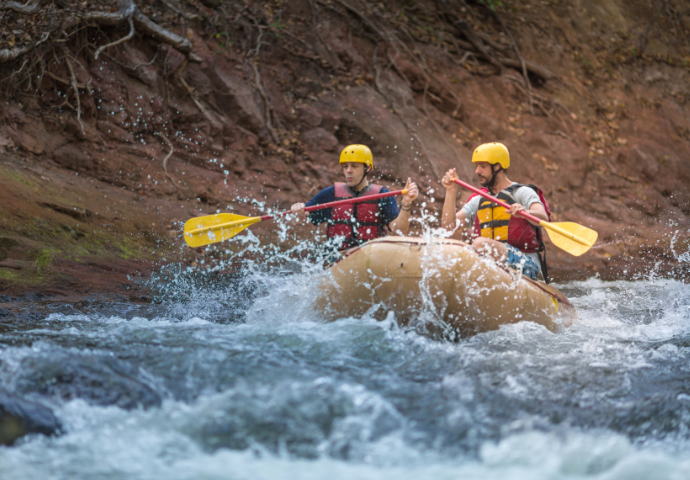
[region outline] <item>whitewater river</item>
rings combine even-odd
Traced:
[[[12,446],[0,447],[0,479],[423,479],[690,479],[690,288],[681,282],[657,279],[610,283],[594,279],[559,286],[577,306],[580,321],[573,327],[556,334],[528,321],[455,342],[436,340],[397,327],[392,314],[382,323],[370,318],[346,318],[326,324],[308,309],[314,286],[306,274],[256,273],[239,280],[162,295],[162,303],[150,306],[92,301],[73,305],[43,304],[0,318],[0,390],[13,398],[48,407],[62,426],[57,436],[29,435]]]

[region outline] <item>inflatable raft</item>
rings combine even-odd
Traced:
[[[397,322],[404,326],[416,321],[424,322],[432,333],[437,333],[466,336],[481,332],[497,329],[502,325],[527,320],[543,325],[551,331],[570,326],[577,317],[575,308],[560,291],[542,282],[534,281],[490,259],[479,256],[473,248],[464,242],[448,239],[425,240],[421,238],[401,237],[388,237],[369,242],[354,250],[333,266],[321,281],[317,301],[317,310],[330,320],[351,316],[361,316],[368,312],[381,316],[393,310]]]

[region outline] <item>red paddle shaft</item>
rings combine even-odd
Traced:
[[[356,203],[380,199],[399,195],[403,195],[407,193],[407,190],[400,190],[360,197],[355,197],[323,204],[306,207],[304,211],[309,212],[333,207],[352,203]],[[285,211],[275,215],[271,215],[261,216],[261,221],[269,220],[279,216],[283,216],[292,213],[292,211]]]
[[[510,209],[510,205],[492,196],[487,193],[468,184],[456,178],[452,180],[458,184],[476,193],[509,210]],[[518,214],[538,224],[539,224],[544,221],[524,211],[518,212]]]

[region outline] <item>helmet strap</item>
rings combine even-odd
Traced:
[[[357,191],[357,189],[361,183],[365,180],[369,172],[370,174],[371,170],[369,166],[365,164],[365,168],[364,173],[362,178],[358,184],[353,187],[352,190]]]
[[[496,182],[497,175],[503,170],[502,166],[498,164],[492,164],[491,167],[492,172],[492,176],[490,180],[487,184],[487,188],[491,191],[493,188]],[[494,170],[494,165],[498,165],[498,170]]]

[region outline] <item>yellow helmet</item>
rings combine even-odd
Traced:
[[[363,163],[372,168],[373,168],[373,156],[371,150],[367,146],[355,144],[346,147],[341,153],[339,163],[342,164],[348,162]]]
[[[474,151],[472,157],[472,162],[475,163],[485,162],[491,164],[500,164],[503,169],[508,169],[510,165],[510,159],[508,149],[501,143],[492,142],[480,145]]]

